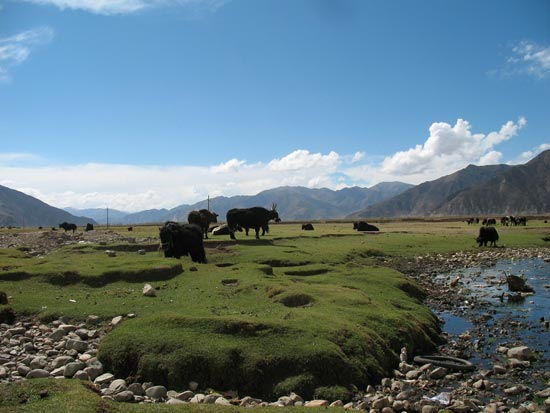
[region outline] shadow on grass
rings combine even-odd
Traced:
[[[126,271],[122,270],[107,271],[97,276],[84,276],[77,271],[67,271],[38,275],[25,272],[13,272],[2,274],[0,280],[9,281],[20,281],[34,277],[41,278],[46,282],[53,285],[62,286],[72,285],[80,283],[93,287],[102,287],[111,283],[121,281],[141,283],[141,282],[164,281],[169,280],[184,272],[181,262],[172,265],[160,266],[139,270],[130,270]]]

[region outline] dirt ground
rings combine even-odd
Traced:
[[[151,243],[159,240],[151,237],[145,238],[138,238],[121,234],[110,230],[96,230],[85,232],[71,232],[47,230],[42,231],[18,232],[0,232],[0,248],[26,248],[27,253],[31,256],[47,255],[56,249],[64,245],[92,243],[107,244],[126,242],[132,244]]]

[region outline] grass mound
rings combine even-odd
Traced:
[[[339,385],[349,389],[353,385],[361,387],[374,382],[397,366],[400,347],[430,349],[434,347],[439,329],[437,319],[408,291],[416,291],[419,287],[397,272],[387,268],[355,269],[332,267],[330,273],[302,277],[277,274],[267,277],[261,270],[264,264],[248,264],[241,254],[232,267],[219,267],[214,263],[200,267],[199,274],[185,277],[185,287],[174,292],[170,287],[156,297],[181,295],[178,311],[156,311],[125,322],[109,334],[100,345],[99,357],[107,368],[118,376],[153,382],[177,389],[186,387],[189,381],[197,381],[201,386],[221,390],[228,389],[269,400],[290,390],[310,399],[318,388],[332,389]],[[227,278],[228,271],[239,277]]]
[[[189,381],[196,381],[214,389],[236,389],[241,393],[269,399],[282,389],[301,392],[304,397],[312,397],[315,389],[322,386],[357,383],[361,385],[379,377],[384,372],[379,366],[387,368],[395,362],[394,351],[384,351],[383,342],[373,343],[365,333],[349,333],[348,339],[341,343],[335,342],[336,332],[322,336],[307,328],[290,327],[282,323],[253,323],[235,319],[193,319],[171,314],[162,314],[145,320],[128,322],[104,340],[100,349],[100,357],[107,367],[122,377],[132,377],[164,384],[171,388],[184,388]],[[375,354],[376,362],[360,357],[372,352],[373,347],[379,349]],[[309,386],[304,386],[302,379],[294,383],[293,378],[302,376],[307,372]],[[350,352],[344,346],[351,340],[359,347]],[[163,336],[153,339],[159,332],[161,328]]]

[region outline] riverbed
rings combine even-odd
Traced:
[[[503,349],[513,346],[528,346],[534,353],[535,357],[516,379],[535,388],[545,387],[544,373],[550,371],[550,259],[542,258],[506,259],[444,273],[437,275],[437,282],[450,284],[455,292],[456,307],[435,313],[445,322],[442,327],[447,342],[441,347],[440,352],[463,357],[474,363],[478,370],[492,370],[496,364],[506,364],[506,358]],[[522,277],[535,291],[531,294],[522,294],[510,291],[506,282],[506,275],[514,275]]]

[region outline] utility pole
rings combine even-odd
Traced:
[[[207,208],[209,212],[210,210],[210,199],[208,194],[207,201]]]
[[[106,214],[107,226],[107,230],[109,227],[109,209],[107,206],[106,210]]]

